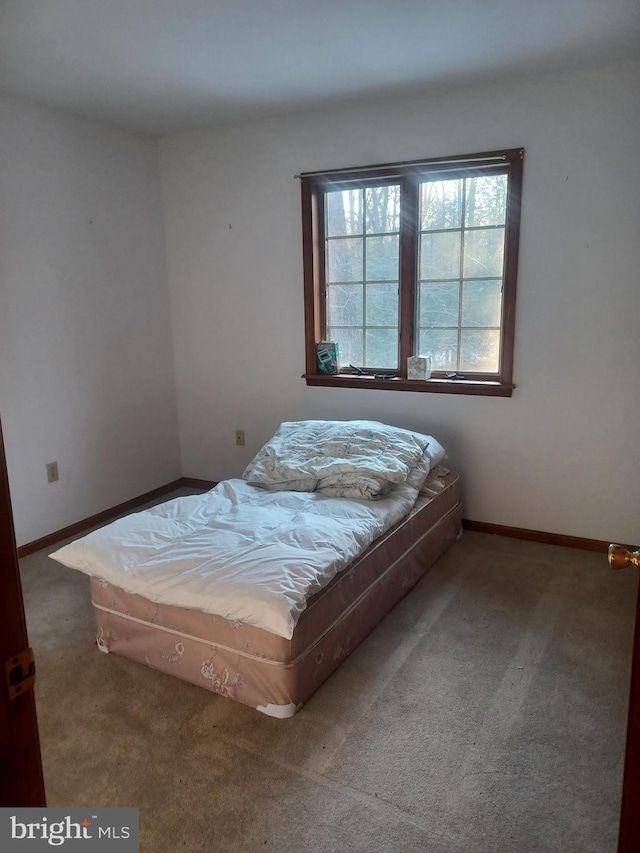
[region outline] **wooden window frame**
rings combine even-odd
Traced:
[[[308,385],[319,386],[511,397],[514,388],[513,377],[515,314],[524,149],[516,148],[477,154],[305,174],[301,174],[306,365],[303,377]],[[443,371],[434,371],[430,380],[408,380],[406,371],[407,357],[414,354],[417,279],[419,183],[425,176],[462,177],[506,172],[508,181],[505,228],[503,293],[500,329],[500,349],[499,368],[496,374],[471,373],[465,378],[447,379]],[[324,340],[326,327],[324,251],[325,237],[324,214],[324,193],[329,190],[361,187],[374,180],[399,182],[402,186],[400,249],[399,367],[394,378],[374,378],[375,371],[365,369],[361,375],[343,367],[338,375],[319,374],[316,365],[316,342]]]

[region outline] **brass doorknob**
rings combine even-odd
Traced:
[[[632,564],[640,569],[640,550],[632,551],[623,546],[615,544],[610,544],[608,551],[608,561],[611,568],[615,570],[623,569]]]

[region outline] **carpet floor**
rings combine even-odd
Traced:
[[[265,851],[331,853],[428,851],[432,853],[530,853],[534,851],[613,853],[616,849],[637,573],[609,571],[604,555],[467,532],[291,720],[277,720],[151,669],[96,650],[87,577],[57,564],[40,551],[20,561],[27,622],[38,668],[36,695],[48,806],[134,806],[140,809],[140,848],[143,853],[186,851]]]

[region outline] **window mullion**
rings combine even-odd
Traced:
[[[320,339],[326,339],[326,304],[327,296],[326,273],[326,263],[327,245],[326,236],[325,193],[321,192],[316,202],[315,219],[316,217],[314,240],[317,269],[316,273],[319,286],[317,295],[318,299],[317,320],[321,332]]]
[[[366,279],[367,261],[367,237],[368,215],[366,203],[366,192],[360,189],[361,197],[362,221],[362,269],[361,273],[362,283],[362,350],[363,354],[362,367],[368,364],[367,343],[367,283]]]
[[[416,324],[417,251],[419,203],[418,201],[419,187],[417,180],[408,177],[402,180],[401,199],[400,267],[400,330],[399,353],[399,375],[403,377],[407,376],[407,358],[414,353],[416,330]]]
[[[463,300],[464,276],[465,239],[466,206],[467,184],[466,177],[462,182],[462,187],[460,232],[459,287],[458,325],[457,338],[456,371],[460,371],[462,340],[462,322]]]

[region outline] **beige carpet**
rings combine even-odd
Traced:
[[[28,628],[38,667],[37,702],[48,804],[52,806],[139,806],[142,851],[280,851],[290,853],[417,851],[605,853],[616,848],[636,578],[634,572],[612,573],[601,555],[467,532],[292,720],[279,721],[145,667],[96,651],[87,578],[35,553],[21,562]]]

